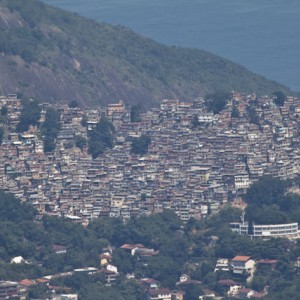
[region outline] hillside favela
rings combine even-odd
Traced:
[[[0,65],[3,74],[0,78],[0,229],[0,300],[42,300],[126,300],[283,299],[298,300],[300,292],[300,96],[283,85],[270,81],[224,59],[196,50],[163,46],[119,27],[97,23],[32,0],[0,0]],[[130,60],[130,51],[119,60],[119,40],[131,38],[136,41],[128,48],[135,52],[136,60]],[[97,50],[90,58],[89,45],[103,45],[100,60]],[[89,31],[87,37],[78,33],[75,24],[85,24]],[[170,53],[177,61],[166,60]],[[141,48],[145,48],[145,58],[141,58]],[[72,26],[79,36],[70,34]],[[96,37],[90,42],[89,35]],[[191,75],[186,75],[189,67]]]

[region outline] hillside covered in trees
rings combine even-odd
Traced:
[[[26,203],[21,203],[12,196],[0,191],[0,280],[10,280],[35,279],[64,272],[70,272],[68,276],[55,276],[50,281],[50,285],[68,289],[79,295],[79,299],[92,300],[110,299],[121,300],[145,299],[146,289],[141,283],[141,278],[150,278],[168,290],[179,290],[185,293],[185,300],[194,300],[207,289],[213,290],[216,295],[227,298],[226,287],[222,283],[226,280],[260,292],[267,289],[268,293],[263,299],[298,299],[300,278],[295,270],[294,263],[300,255],[300,241],[277,238],[264,239],[251,239],[245,236],[240,236],[230,231],[228,223],[239,220],[242,211],[229,206],[224,208],[219,213],[201,221],[191,220],[184,224],[173,212],[168,210],[148,217],[144,216],[132,219],[125,224],[119,219],[100,218],[94,220],[86,227],[74,223],[64,218],[41,216]],[[278,199],[292,186],[300,185],[297,181],[292,183],[270,178],[263,178],[247,192],[246,200],[253,205],[261,205],[258,199],[264,199],[264,209],[270,208],[269,214],[273,214],[274,205],[269,202]],[[272,262],[272,266],[257,264],[253,279],[249,281],[244,273],[239,275],[226,271],[214,271],[218,258],[231,259],[237,255],[249,255],[258,262]],[[100,261],[102,251],[110,251],[111,259],[110,263],[118,268],[119,276],[113,284],[107,286],[104,271],[89,275],[71,271],[77,268],[92,267],[101,270]],[[46,284],[40,283],[31,287],[27,293],[42,300],[49,294]],[[132,255],[124,245],[143,245],[154,255]],[[292,193],[286,195],[287,199],[293,196],[294,220],[299,218],[300,196]],[[27,263],[13,264],[9,261],[16,256],[22,256]],[[185,284],[179,284],[179,277],[184,274],[192,279]],[[66,250],[64,254],[59,254],[54,250],[59,246]],[[271,192],[277,185],[279,193],[277,198],[277,191]],[[128,279],[127,274],[134,274],[134,278]]]
[[[30,97],[37,98],[44,101],[68,101],[75,100],[85,106],[105,104],[122,98],[132,104],[142,102],[145,108],[154,105],[156,101],[165,98],[179,98],[183,100],[187,100],[218,91],[228,91],[235,90],[265,94],[271,94],[276,91],[289,93],[287,88],[275,82],[254,74],[241,66],[207,52],[200,50],[165,46],[147,38],[141,36],[124,27],[98,23],[47,5],[35,0],[0,0],[0,67],[2,71],[0,77],[0,94],[20,92]]]

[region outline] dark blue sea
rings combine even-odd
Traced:
[[[108,23],[124,25],[143,35],[150,37],[165,44],[200,48],[230,59],[245,66],[250,70],[285,84],[294,90],[300,91],[300,0],[294,0],[42,0],[47,3],[79,14],[87,17]]]

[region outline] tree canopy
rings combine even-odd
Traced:
[[[50,108],[47,109],[45,117],[45,121],[42,127],[41,131],[44,136],[44,151],[46,152],[50,152],[54,150],[55,148],[55,140],[59,131],[61,127],[60,120],[60,112],[50,107]]]
[[[149,145],[150,145],[151,141],[151,140],[150,136],[146,135],[142,135],[138,138],[134,138],[132,141],[131,148],[132,153],[137,154],[143,155],[147,154]]]
[[[300,196],[289,192],[289,188],[294,184],[293,181],[288,181],[268,176],[264,176],[249,188],[244,198],[248,204],[246,211],[246,217],[250,220],[258,224],[274,224],[300,221]]]
[[[0,146],[2,143],[4,134],[4,130],[3,127],[0,127]]]
[[[205,98],[205,103],[208,110],[214,112],[212,113],[216,114],[220,112],[226,107],[227,101],[229,98],[230,100],[230,94],[227,92],[222,91],[218,91],[211,94],[208,94]]]
[[[88,138],[89,138],[88,143],[88,149],[93,158],[96,158],[106,150],[104,149],[113,148],[114,144],[114,137],[115,129],[112,123],[105,118],[103,116],[94,129],[89,133]]]
[[[23,107],[21,113],[19,120],[20,120],[16,127],[17,132],[23,132],[28,130],[30,125],[34,125],[32,126],[38,125],[38,122],[40,118],[41,108],[38,101],[30,99],[31,100],[27,100],[23,99],[22,102]]]
[[[283,106],[286,98],[286,96],[283,92],[279,91],[275,91],[277,92],[274,92],[274,97],[275,95],[274,101],[277,106]]]
[[[75,139],[75,143],[76,147],[80,148],[82,151],[83,149],[87,144],[87,139],[85,137],[81,136],[76,136]]]
[[[130,115],[130,121],[133,122],[138,122],[142,119],[140,118],[141,108],[141,104],[139,103],[140,104],[133,105],[131,106]]]

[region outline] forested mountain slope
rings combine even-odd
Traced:
[[[17,92],[46,101],[68,101],[75,100],[85,106],[92,106],[96,104],[104,104],[122,99],[132,103],[141,102],[147,107],[155,104],[157,100],[170,97],[179,98],[186,100],[219,90],[236,90],[249,92],[270,93],[279,90],[287,92],[287,88],[279,84],[252,73],[241,66],[207,52],[200,50],[165,46],[154,41],[136,34],[130,30],[120,26],[115,26],[99,23],[47,5],[35,0],[0,0],[0,93],[4,94]]]

